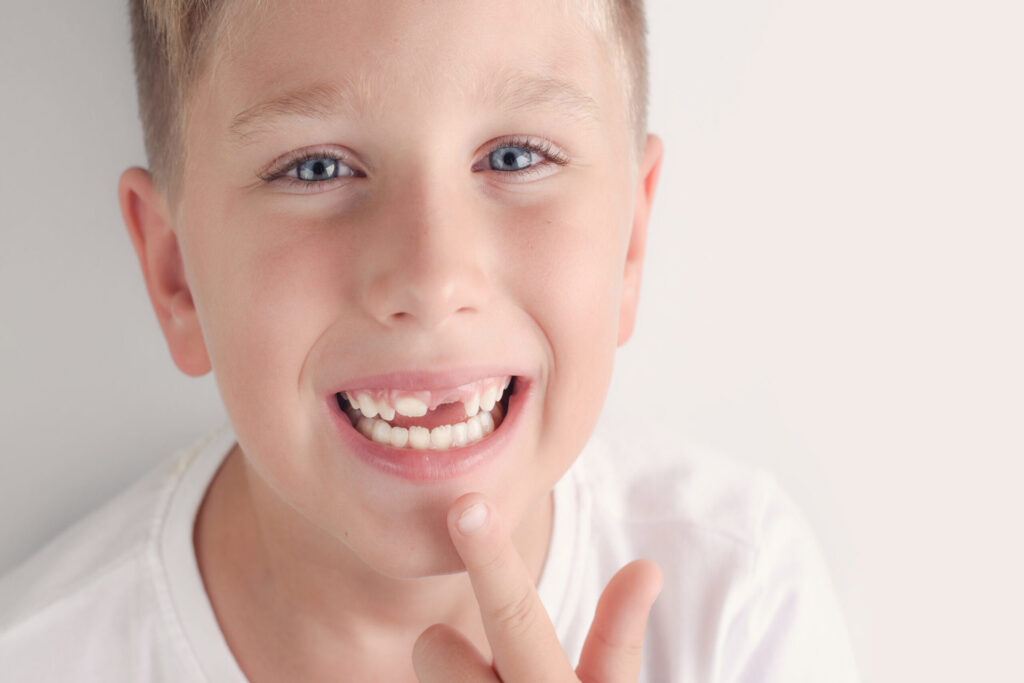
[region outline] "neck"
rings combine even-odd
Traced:
[[[346,650],[348,657],[382,650],[394,652],[395,647],[407,647],[407,656],[420,633],[434,623],[448,623],[463,631],[486,656],[490,656],[473,590],[465,572],[412,579],[397,579],[381,574],[366,564],[343,543],[312,524],[269,489],[264,481],[252,470],[236,444],[213,480],[197,516],[194,541],[201,573],[216,614],[227,639],[238,660],[245,645],[259,651],[260,632],[273,633],[278,646],[293,650],[310,647]],[[553,503],[550,492],[528,512],[511,537],[536,581],[542,571],[550,541]],[[281,643],[281,633],[294,634],[294,643]]]

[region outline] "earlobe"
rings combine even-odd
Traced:
[[[641,162],[635,201],[633,221],[626,257],[621,298],[618,340],[618,346],[624,345],[633,334],[638,304],[644,254],[650,213],[655,194],[663,156],[663,144],[658,136],[649,133],[643,158]]]
[[[121,213],[140,264],[148,293],[173,359],[178,368],[187,375],[200,376],[208,373],[211,367],[191,292],[186,278],[178,240],[164,195],[156,186],[149,172],[141,167],[131,167],[124,172],[119,181],[118,194]]]

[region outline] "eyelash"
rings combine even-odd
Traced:
[[[313,149],[296,153],[287,157],[280,164],[275,164],[272,170],[259,174],[259,178],[268,183],[281,180],[292,186],[298,185],[307,191],[316,191],[314,188],[345,177],[358,177],[358,170],[355,176],[341,176],[321,181],[309,181],[288,177],[283,174],[308,161],[319,159],[333,159],[344,164],[347,158],[345,154],[339,154],[337,150]],[[534,140],[523,137],[512,137],[503,140],[491,147],[484,157],[488,159],[496,150],[507,147],[519,148],[543,156],[544,161],[519,171],[495,171],[496,173],[527,178],[537,173],[542,168],[550,164],[561,166],[567,165],[569,161],[567,157],[557,150],[546,140]]]

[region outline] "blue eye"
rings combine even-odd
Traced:
[[[340,177],[356,175],[356,173],[339,159],[322,152],[317,152],[295,161],[280,175],[311,183],[322,182]]]
[[[533,165],[531,162],[531,156],[535,153],[531,150],[523,147],[509,146],[503,146],[496,149],[490,153],[489,158],[492,166],[492,170],[513,171],[523,170]],[[505,168],[496,168],[495,165],[507,167]]]
[[[503,141],[488,154],[489,170],[497,171],[501,174],[523,180],[542,172],[551,165],[562,166],[569,164],[569,160],[546,141],[541,140],[537,141],[522,137],[515,137]]]
[[[334,159],[327,157],[312,159],[304,161],[296,166],[297,177],[303,180],[312,181],[324,180],[333,178],[338,167],[338,163]]]

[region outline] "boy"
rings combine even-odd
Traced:
[[[137,84],[151,170],[128,169],[119,186],[120,204],[160,324],[177,367],[191,376],[214,371],[230,423],[146,478],[21,566],[0,585],[0,659],[12,680],[159,681],[619,681],[852,680],[841,623],[812,542],[786,500],[767,481],[654,444],[641,434],[592,438],[609,382],[615,348],[631,337],[648,219],[662,158],[661,141],[647,132],[643,8],[626,0],[494,0],[486,2],[132,1]]]

